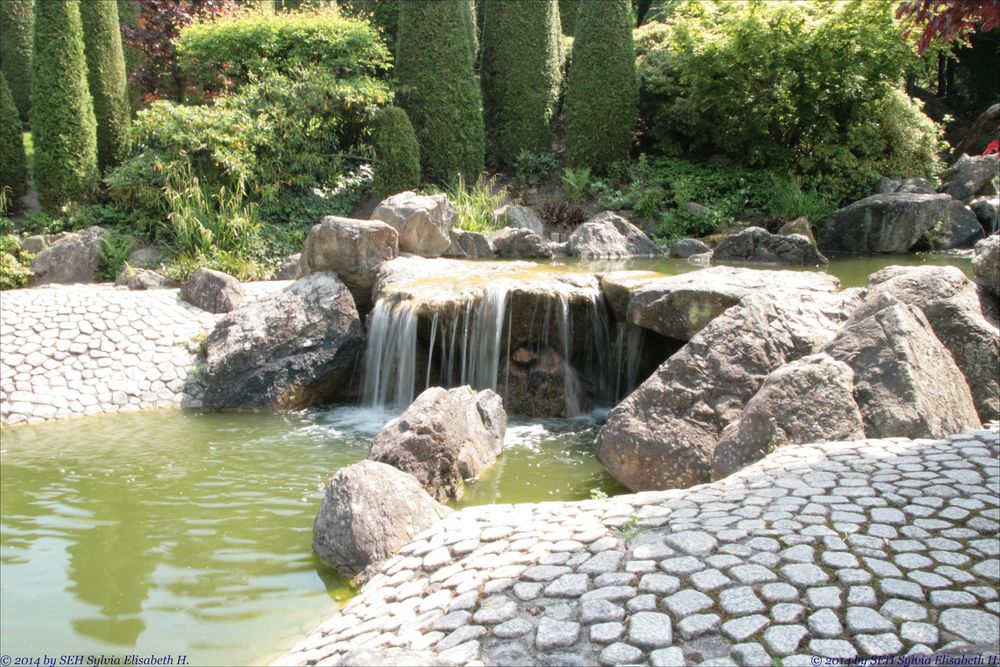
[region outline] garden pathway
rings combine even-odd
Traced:
[[[684,490],[649,492],[591,501],[471,507],[446,517],[385,563],[358,596],[275,664],[524,665],[828,665],[822,658],[851,658],[948,650],[973,643],[972,653],[1000,651],[1000,538],[1000,434],[996,427],[939,440],[889,439],[790,446],[721,481]]]
[[[193,364],[200,337],[210,330],[221,316],[198,309],[179,298],[178,290],[131,291],[109,285],[61,285],[8,291],[0,293],[0,423],[13,424],[76,416],[174,406],[198,400],[184,393],[187,375]],[[245,283],[245,303],[286,286],[287,282]]]

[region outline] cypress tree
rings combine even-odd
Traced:
[[[35,7],[31,124],[35,148],[34,163],[34,180],[42,207],[52,210],[72,201],[84,198],[96,189],[98,174],[97,165],[96,124],[91,96],[88,90],[82,28],[77,0],[41,1]]]
[[[29,118],[31,99],[31,69],[34,14],[32,0],[0,0],[0,66],[5,76],[21,120],[27,122]]]
[[[27,166],[19,116],[4,73],[0,70],[0,189],[9,190],[8,194],[15,203],[26,192]]]
[[[485,0],[481,74],[488,154],[500,166],[512,165],[522,149],[537,153],[550,149],[552,140],[551,122],[556,110],[561,81],[560,30],[557,0]]]
[[[413,127],[405,111],[398,107],[386,107],[378,112],[373,123],[372,140],[376,158],[373,180],[373,192],[379,200],[400,192],[416,189],[420,184],[420,164],[419,147]]]
[[[479,35],[478,21],[477,17],[478,13],[476,0],[467,0],[467,4],[463,1],[463,20],[465,27],[467,39],[469,40],[473,69],[475,70],[477,66],[480,46]]]
[[[104,0],[80,3],[88,76],[88,86],[93,99],[93,104],[97,125],[98,166],[102,171],[119,164],[127,158],[130,144],[130,116],[126,73],[118,14],[117,3]]]
[[[636,122],[638,89],[632,34],[632,16],[630,0],[581,0],[571,63],[568,75],[565,105],[566,153],[568,162],[575,167],[589,167],[596,172],[602,172],[614,162],[627,159],[632,142]]]
[[[483,169],[485,150],[481,95],[473,73],[469,34],[464,17],[468,7],[468,0],[410,0],[400,4],[400,25],[397,46],[396,70],[400,86],[399,101],[413,124],[420,147],[421,169],[425,180],[447,184],[460,172],[468,181],[475,181]]]
[[[578,17],[580,0],[559,0],[560,20],[563,34],[571,36],[575,34],[575,25]]]

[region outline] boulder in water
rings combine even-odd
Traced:
[[[372,304],[372,291],[379,265],[398,256],[398,234],[394,228],[382,222],[358,220],[333,216],[328,216],[311,229],[300,257],[303,276],[316,272],[336,272],[349,289],[361,314],[368,313]]]
[[[913,247],[927,231],[940,221],[948,219],[950,204],[953,200],[948,194],[932,194],[891,193],[875,195],[862,199],[836,211],[823,226],[818,235],[818,246],[822,252],[882,253],[904,252]]]
[[[493,463],[502,450],[507,421],[501,398],[491,390],[476,391],[467,386],[447,390],[437,386],[427,389],[397,418],[389,422],[374,438],[368,459],[391,465],[414,476],[435,499],[461,499],[463,491],[463,480],[475,477]]]
[[[378,220],[389,224],[397,231],[399,250],[425,257],[438,257],[448,250],[451,243],[449,233],[457,216],[457,210],[445,194],[431,195],[419,195],[413,192],[407,191],[392,196],[378,204],[371,216],[371,220]]]
[[[414,477],[391,466],[367,459],[340,469],[328,482],[325,495],[314,522],[312,544],[313,550],[321,561],[347,576],[355,576],[371,570],[401,547],[412,541],[417,534],[430,527],[451,511],[431,498]]]
[[[483,258],[494,257],[495,253],[488,238],[483,233],[452,229],[449,234],[451,241],[449,248],[442,254],[446,257],[467,258]]]
[[[491,234],[489,240],[499,257],[513,259],[526,259],[549,258],[553,256],[553,252],[544,238],[532,230],[524,228],[505,227]]]
[[[825,266],[829,261],[818,251],[814,243],[809,237],[797,234],[783,235],[775,235],[760,227],[750,227],[737,233],[726,236],[715,248],[712,259],[713,264],[737,263],[782,264],[805,266]]]
[[[181,286],[180,295],[192,305],[212,313],[227,313],[237,308],[243,300],[244,292],[240,282],[234,277],[222,272],[209,269],[202,267],[197,270],[188,281]]]
[[[658,256],[662,254],[658,246],[641,230],[623,217],[606,210],[577,227],[568,239],[568,254],[585,259],[606,258],[642,257]]]
[[[937,339],[927,319],[919,309],[905,303],[887,291],[877,291],[855,310],[839,332],[822,350],[830,356],[847,364],[854,372],[854,395],[861,411],[866,436],[873,438],[886,437],[939,438],[980,426],[968,385],[949,353]]]
[[[355,392],[354,380],[364,345],[364,333],[352,298],[347,288],[332,272],[312,273],[281,291],[245,305],[222,318],[203,344],[204,366],[200,381],[204,386],[204,404],[211,408],[297,409],[342,398],[352,398]]]
[[[697,239],[690,238],[686,238],[673,243],[668,250],[668,256],[672,258],[687,258],[693,255],[710,252],[711,248],[703,242]]]

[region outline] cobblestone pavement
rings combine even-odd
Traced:
[[[347,664],[738,665],[809,665],[830,658],[931,652],[972,643],[997,651],[1000,640],[1000,462],[1000,435],[995,427],[939,440],[867,440],[782,448],[756,464],[721,481],[684,490],[643,493],[593,501],[472,507],[450,515],[387,561],[361,593],[275,664]]]
[[[185,383],[200,338],[221,317],[194,307],[179,298],[177,290],[131,291],[106,285],[57,286],[6,291],[0,295],[0,423],[12,424],[68,417],[173,406],[184,400]],[[287,281],[244,284],[247,302],[288,285]]]

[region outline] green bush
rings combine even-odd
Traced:
[[[878,177],[928,175],[936,168],[934,154],[938,140],[933,125],[899,92],[903,75],[913,56],[893,18],[893,5],[888,0],[778,3],[704,2],[689,0],[675,7],[668,24],[652,23],[637,30],[636,37],[641,93],[641,110],[649,141],[666,154],[722,155],[742,164],[791,173],[837,200],[864,195]]]
[[[376,160],[373,177],[373,194],[380,200],[399,192],[416,189],[420,184],[420,164],[419,147],[413,127],[405,112],[400,107],[386,107],[379,112],[375,119],[372,134],[372,142]]]
[[[121,206],[139,207],[154,213],[165,213],[166,203],[159,191],[166,185],[165,176],[172,166],[190,163],[194,174],[206,187],[234,189],[241,184],[250,200],[262,204],[261,217],[271,218],[271,211],[285,208],[284,200],[315,188],[332,190],[352,168],[354,156],[369,152],[371,124],[376,110],[391,100],[387,84],[368,78],[339,79],[332,73],[310,69],[288,75],[274,74],[259,82],[245,86],[238,94],[201,106],[184,106],[162,100],[138,114],[134,127],[137,155],[109,174],[106,180],[112,198]]]
[[[25,192],[28,178],[27,164],[18,112],[4,74],[0,70],[0,191],[8,191],[8,195],[16,202]]]
[[[130,116],[127,81],[118,14],[117,2],[81,2],[80,8],[88,73],[88,82],[97,123],[98,166],[103,171],[120,163],[128,157],[130,145]]]
[[[496,188],[496,176],[488,178],[481,174],[474,183],[468,185],[460,173],[453,183],[444,191],[456,208],[457,213],[454,225],[455,229],[484,233],[492,232],[504,226],[503,221],[494,215],[494,211],[507,203],[509,193],[506,187]],[[431,192],[440,192],[433,188]]]
[[[603,173],[615,162],[627,159],[632,142],[637,112],[637,87],[632,39],[632,15],[629,0],[581,0],[573,48],[572,62],[568,75],[565,106],[566,144],[567,161],[574,167],[590,167],[594,172]]]
[[[399,4],[406,0],[340,0],[339,5],[345,13],[356,18],[362,18],[379,31],[384,41],[394,54],[398,31],[399,17]]]
[[[35,5],[31,122],[35,148],[34,161],[34,181],[42,207],[52,210],[75,200],[85,199],[96,189],[98,176],[97,162],[96,125],[92,99],[88,89],[81,20],[77,0],[68,0],[64,2],[40,2]]]
[[[3,233],[0,237],[0,290],[15,289],[25,286],[32,275],[30,266],[33,256],[20,250],[20,241],[16,235]]]
[[[485,148],[481,96],[473,72],[469,41],[464,18],[466,0],[409,0],[400,6],[400,28],[397,46],[396,69],[400,87],[399,100],[413,124],[420,146],[422,175],[427,180],[439,183],[448,183],[459,173],[468,180],[475,179],[483,169]]]
[[[390,66],[390,54],[376,31],[365,22],[344,16],[335,7],[320,11],[267,15],[257,13],[221,19],[213,23],[194,24],[182,30],[176,43],[180,68],[194,88],[190,93],[197,99],[204,100],[275,73],[287,75],[307,67],[323,70],[334,78],[349,79],[364,76],[382,76]]]
[[[523,149],[518,153],[515,163],[515,174],[526,187],[536,187],[556,170],[558,164],[555,154],[548,152],[536,153]]]
[[[483,0],[485,4],[481,70],[485,125],[488,155],[499,166],[511,166],[522,149],[538,154],[550,150],[552,141],[551,123],[557,109],[562,73],[561,35],[558,19],[558,6],[555,0]]]
[[[31,86],[33,31],[34,17],[33,0],[1,0],[0,5],[0,67],[7,79],[10,90],[22,121],[28,122],[31,103]]]

